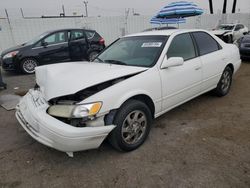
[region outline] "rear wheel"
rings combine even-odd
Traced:
[[[137,148],[143,144],[149,134],[152,121],[152,116],[150,111],[146,104],[140,101],[134,100],[129,100],[119,109],[114,120],[114,125],[115,123],[116,127],[111,133],[109,137],[109,141],[113,147],[121,151],[131,151]]]
[[[20,65],[21,71],[26,74],[31,74],[35,73],[35,68],[39,65],[37,61],[33,58],[27,58],[23,60]]]
[[[88,59],[89,57],[89,61],[91,61],[95,59],[99,53],[96,51],[94,51],[90,53]]]
[[[216,95],[221,97],[227,95],[229,93],[231,86],[232,82],[232,78],[233,72],[231,68],[230,67],[226,67],[222,74],[222,75],[216,89],[215,90]]]

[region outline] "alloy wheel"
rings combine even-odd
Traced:
[[[23,69],[26,73],[31,74],[35,72],[35,67],[37,67],[37,62],[35,60],[31,59],[28,59],[24,61],[23,64]]]
[[[122,129],[122,139],[128,144],[135,144],[139,142],[146,132],[147,124],[147,120],[146,116],[143,112],[139,110],[135,110],[128,114],[124,121],[123,120]]]
[[[230,87],[231,83],[231,79],[230,74],[228,71],[225,71],[222,76],[221,84],[222,82],[221,89],[224,90],[222,91],[226,93]]]

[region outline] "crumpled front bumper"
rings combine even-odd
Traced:
[[[68,153],[78,151],[91,149],[98,148],[103,141],[106,137],[112,130],[115,126],[114,125],[104,126],[103,122],[103,126],[95,127],[86,127],[80,128],[69,125],[56,119],[51,116],[46,112],[49,106],[45,100],[40,92],[32,89],[22,98],[20,102],[16,108],[16,117],[19,122],[29,135],[39,142],[45,145]]]

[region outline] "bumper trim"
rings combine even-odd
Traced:
[[[69,153],[83,150],[94,149],[99,147],[103,141],[113,129],[116,126],[112,125],[106,126],[101,125],[98,127],[74,127],[58,120],[47,114],[46,110],[48,106],[47,103],[40,106],[36,106],[33,101],[32,90],[27,95],[23,97],[19,103],[16,108],[16,117],[18,121],[28,134],[33,138],[39,142],[47,146],[55,149],[61,151]]]

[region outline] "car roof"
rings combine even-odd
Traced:
[[[178,29],[175,27],[171,26],[168,26],[164,27],[156,27],[150,28],[143,30],[143,32],[150,31],[159,30],[163,30],[174,29]]]
[[[172,29],[168,30],[162,30],[146,31],[138,33],[132,34],[125,36],[124,37],[140,36],[155,36],[153,35],[158,36],[169,36],[175,33],[179,33],[194,32],[200,31],[205,32],[203,31],[207,32],[207,31],[199,29]]]
[[[234,26],[238,24],[239,24],[241,23],[232,24],[234,23],[231,23],[227,24],[221,24],[219,25],[226,26]]]
[[[89,29],[79,28],[65,28],[67,29],[63,29],[51,30],[47,32],[57,32],[61,31],[74,30],[82,30],[95,32],[97,31]]]

